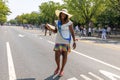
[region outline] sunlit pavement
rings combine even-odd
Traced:
[[[1,27],[0,30],[0,68],[1,70],[0,75],[0,79],[3,80],[120,80],[120,66],[119,62],[120,56],[120,50],[119,43],[104,41],[95,39],[90,40],[82,39],[78,37],[75,37],[80,39],[79,40],[75,42],[77,43],[77,48],[71,52],[68,56],[68,61],[65,68],[65,72],[63,77],[54,76],[53,73],[56,67],[54,59],[54,50],[53,52],[55,38],[55,34],[52,34],[52,36],[46,35],[48,36],[44,36],[44,33],[40,30],[32,30],[30,29],[28,30],[17,27]]]

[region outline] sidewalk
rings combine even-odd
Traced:
[[[95,45],[99,45],[99,46],[111,48],[116,50],[120,50],[120,40],[118,39],[112,39],[112,38],[105,40],[100,39],[102,38],[94,37],[82,37],[76,36],[75,36],[77,40],[78,38],[78,42],[81,41],[89,43]],[[35,29],[31,30],[27,29],[29,30],[24,30],[30,32],[37,35],[41,35],[44,36],[44,31],[43,33],[41,29]],[[51,37],[55,38],[55,34],[52,33]],[[46,35],[49,36],[49,34]]]
[[[110,47],[114,48],[115,49],[119,49],[120,51],[120,40],[111,40],[113,39],[102,40],[101,38],[93,37],[81,37],[77,36],[75,37],[79,40],[77,41],[88,43],[95,45],[99,45],[103,47],[107,46]]]
[[[76,38],[76,40],[81,41],[90,41],[94,43],[105,44],[110,44],[119,45],[120,47],[120,39],[116,39],[115,37],[117,35],[112,36],[112,38],[105,40],[100,39],[102,38],[94,37],[83,37],[75,36]],[[22,27],[18,27],[18,28],[31,33],[40,35],[44,35],[44,31],[43,33],[42,30],[37,28],[29,29],[23,29]],[[55,34],[50,35],[53,36]],[[47,35],[48,35],[48,34],[47,33]],[[119,37],[119,36],[118,35],[118,37]]]
[[[76,39],[81,40],[87,40],[98,43],[102,43],[115,44],[119,44],[120,46],[120,39],[117,38],[115,38],[116,35],[112,35],[109,37],[112,37],[106,40],[102,40],[101,38],[95,37],[82,37],[76,36]],[[44,35],[44,32],[41,31],[43,30],[36,28],[32,29],[25,29],[25,31],[31,32],[35,34],[40,34]],[[119,37],[120,38],[120,34],[119,36],[117,35],[117,37]],[[48,35],[48,34],[47,33],[47,35]]]

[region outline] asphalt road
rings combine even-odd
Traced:
[[[41,31],[31,30],[22,30],[24,29],[17,27],[13,27],[3,26],[1,27],[0,28],[0,80],[120,80],[120,44],[118,43],[104,43],[102,42],[81,40],[77,41],[77,48],[71,52],[68,56],[68,61],[65,67],[65,72],[63,77],[53,76],[53,73],[56,67],[54,59],[54,50],[53,52],[55,36],[53,33],[52,36],[44,36],[44,35]]]

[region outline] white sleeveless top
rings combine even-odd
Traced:
[[[57,31],[56,39],[55,42],[59,44],[69,44],[69,41],[64,39],[63,38],[59,32],[60,31]],[[74,23],[73,22],[69,20],[69,22],[65,24],[61,25],[61,30],[65,32],[69,32],[69,34],[71,34],[69,28],[70,25]],[[58,20],[55,21],[57,28],[58,29]],[[68,34],[63,33],[66,35]]]

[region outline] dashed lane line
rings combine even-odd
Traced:
[[[17,35],[20,37],[24,37],[25,36],[21,34]]]
[[[66,80],[78,80],[78,79],[74,77],[72,78]]]
[[[88,77],[82,74],[80,75],[83,79],[88,80],[93,80]]]
[[[9,76],[9,80],[16,80],[16,75],[13,61],[11,51],[9,42],[6,42],[7,54],[8,62],[8,66]]]
[[[39,39],[44,39],[40,37],[39,37]]]
[[[53,42],[48,40],[49,43],[54,44],[56,43]]]

